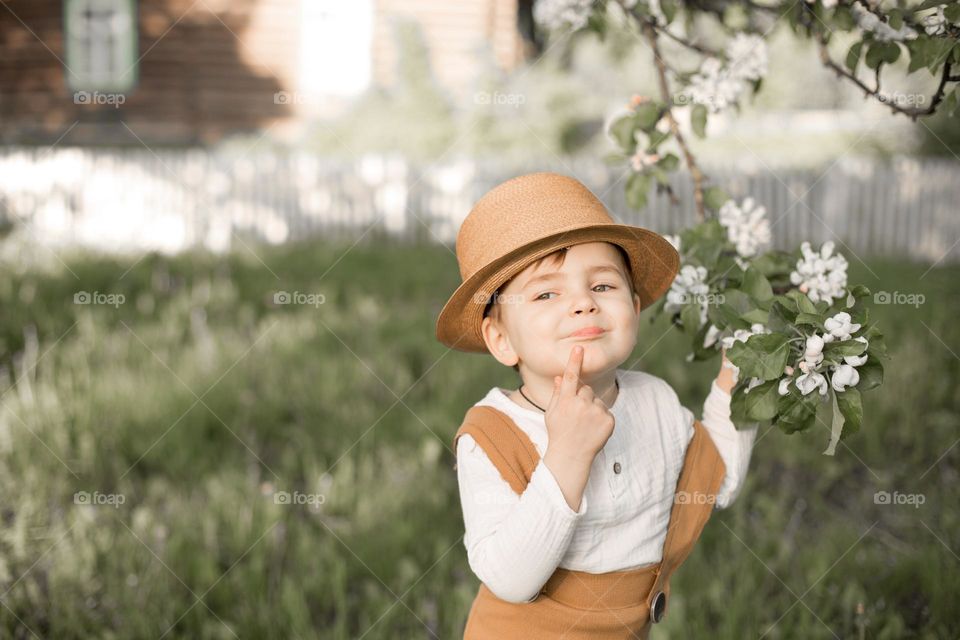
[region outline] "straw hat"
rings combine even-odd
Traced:
[[[436,336],[442,344],[461,351],[481,353],[488,351],[480,330],[484,309],[498,288],[533,262],[563,247],[588,242],[605,241],[621,246],[630,258],[630,269],[634,288],[641,298],[641,308],[647,308],[668,290],[679,269],[680,257],[672,245],[659,234],[645,228],[615,223],[603,203],[582,182],[567,176],[546,172],[523,175],[508,180],[495,187],[478,200],[458,231],[456,250],[462,282],[443,307],[436,325]]]

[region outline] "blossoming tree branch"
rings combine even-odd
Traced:
[[[960,2],[859,0],[712,1],[670,0],[538,0],[534,8],[535,21],[549,31],[590,29],[603,36],[611,20],[620,18],[650,47],[656,72],[660,97],[633,96],[626,114],[612,122],[608,132],[633,170],[626,184],[627,202],[636,209],[644,208],[652,184],[676,202],[668,176],[684,163],[692,178],[698,224],[668,238],[681,253],[682,267],[668,294],[654,309],[666,314],[691,337],[690,360],[714,358],[722,348],[738,376],[730,405],[736,424],[768,422],[788,433],[807,431],[819,423],[830,433],[825,454],[833,455],[837,444],[860,428],[864,418],[861,393],[882,385],[886,350],[881,332],[869,318],[869,289],[847,283],[847,261],[830,240],[817,249],[805,241],[795,253],[767,249],[772,235],[764,207],[748,196],[737,202],[702,172],[680,125],[680,112],[686,112],[693,135],[704,138],[709,115],[738,105],[743,96],[760,91],[767,68],[765,37],[783,20],[796,35],[816,41],[823,65],[896,113],[916,120],[941,110],[954,117],[960,104]],[[883,70],[908,56],[907,73],[925,71],[931,78],[930,96],[923,108],[892,101],[882,87]],[[720,47],[690,36],[691,24],[712,20],[726,40]],[[695,68],[680,68],[680,62],[666,58],[661,43],[666,40],[699,62]],[[853,40],[840,58],[830,49],[833,39]],[[680,155],[660,149],[672,141]]]

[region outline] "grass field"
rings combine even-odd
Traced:
[[[434,339],[434,318],[459,281],[454,257],[447,249],[361,246],[302,244],[217,257],[201,253],[124,259],[77,255],[49,273],[5,267],[0,283],[0,355],[4,368],[0,417],[0,474],[2,507],[0,636],[12,638],[459,638],[478,583],[467,564],[451,440],[466,410],[494,385],[515,387],[515,373],[488,357],[449,351]],[[832,457],[823,456],[828,430],[787,436],[776,430],[759,436],[746,485],[736,503],[713,517],[697,549],[674,579],[670,613],[653,638],[957,638],[960,634],[960,516],[957,493],[960,427],[960,268],[871,260],[867,266],[849,255],[851,279],[875,290],[924,295],[924,304],[875,306],[892,355],[884,387],[866,394],[864,428]],[[697,415],[719,363],[688,364],[680,333],[645,320],[630,367],[665,377]],[[898,504],[876,504],[877,491],[923,497]],[[97,293],[102,304],[76,304],[77,292]],[[274,295],[283,290],[302,304],[276,304]]]

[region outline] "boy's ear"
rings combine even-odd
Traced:
[[[639,315],[641,311],[641,298],[639,293],[633,292],[635,315]]]
[[[513,349],[509,339],[499,322],[494,322],[489,316],[482,319],[481,328],[481,333],[485,343],[491,355],[497,359],[501,364],[511,367],[519,362],[519,358]]]

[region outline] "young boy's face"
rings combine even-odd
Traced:
[[[606,242],[591,242],[569,246],[562,264],[558,265],[550,259],[530,266],[515,276],[498,295],[499,314],[483,319],[482,333],[492,355],[508,367],[521,362],[529,372],[551,381],[553,376],[562,374],[573,346],[580,344],[585,348],[581,377],[601,373],[617,367],[629,357],[635,347],[641,303],[639,296],[631,293],[627,269],[617,248]],[[588,327],[598,327],[604,331],[598,335],[573,335]]]

